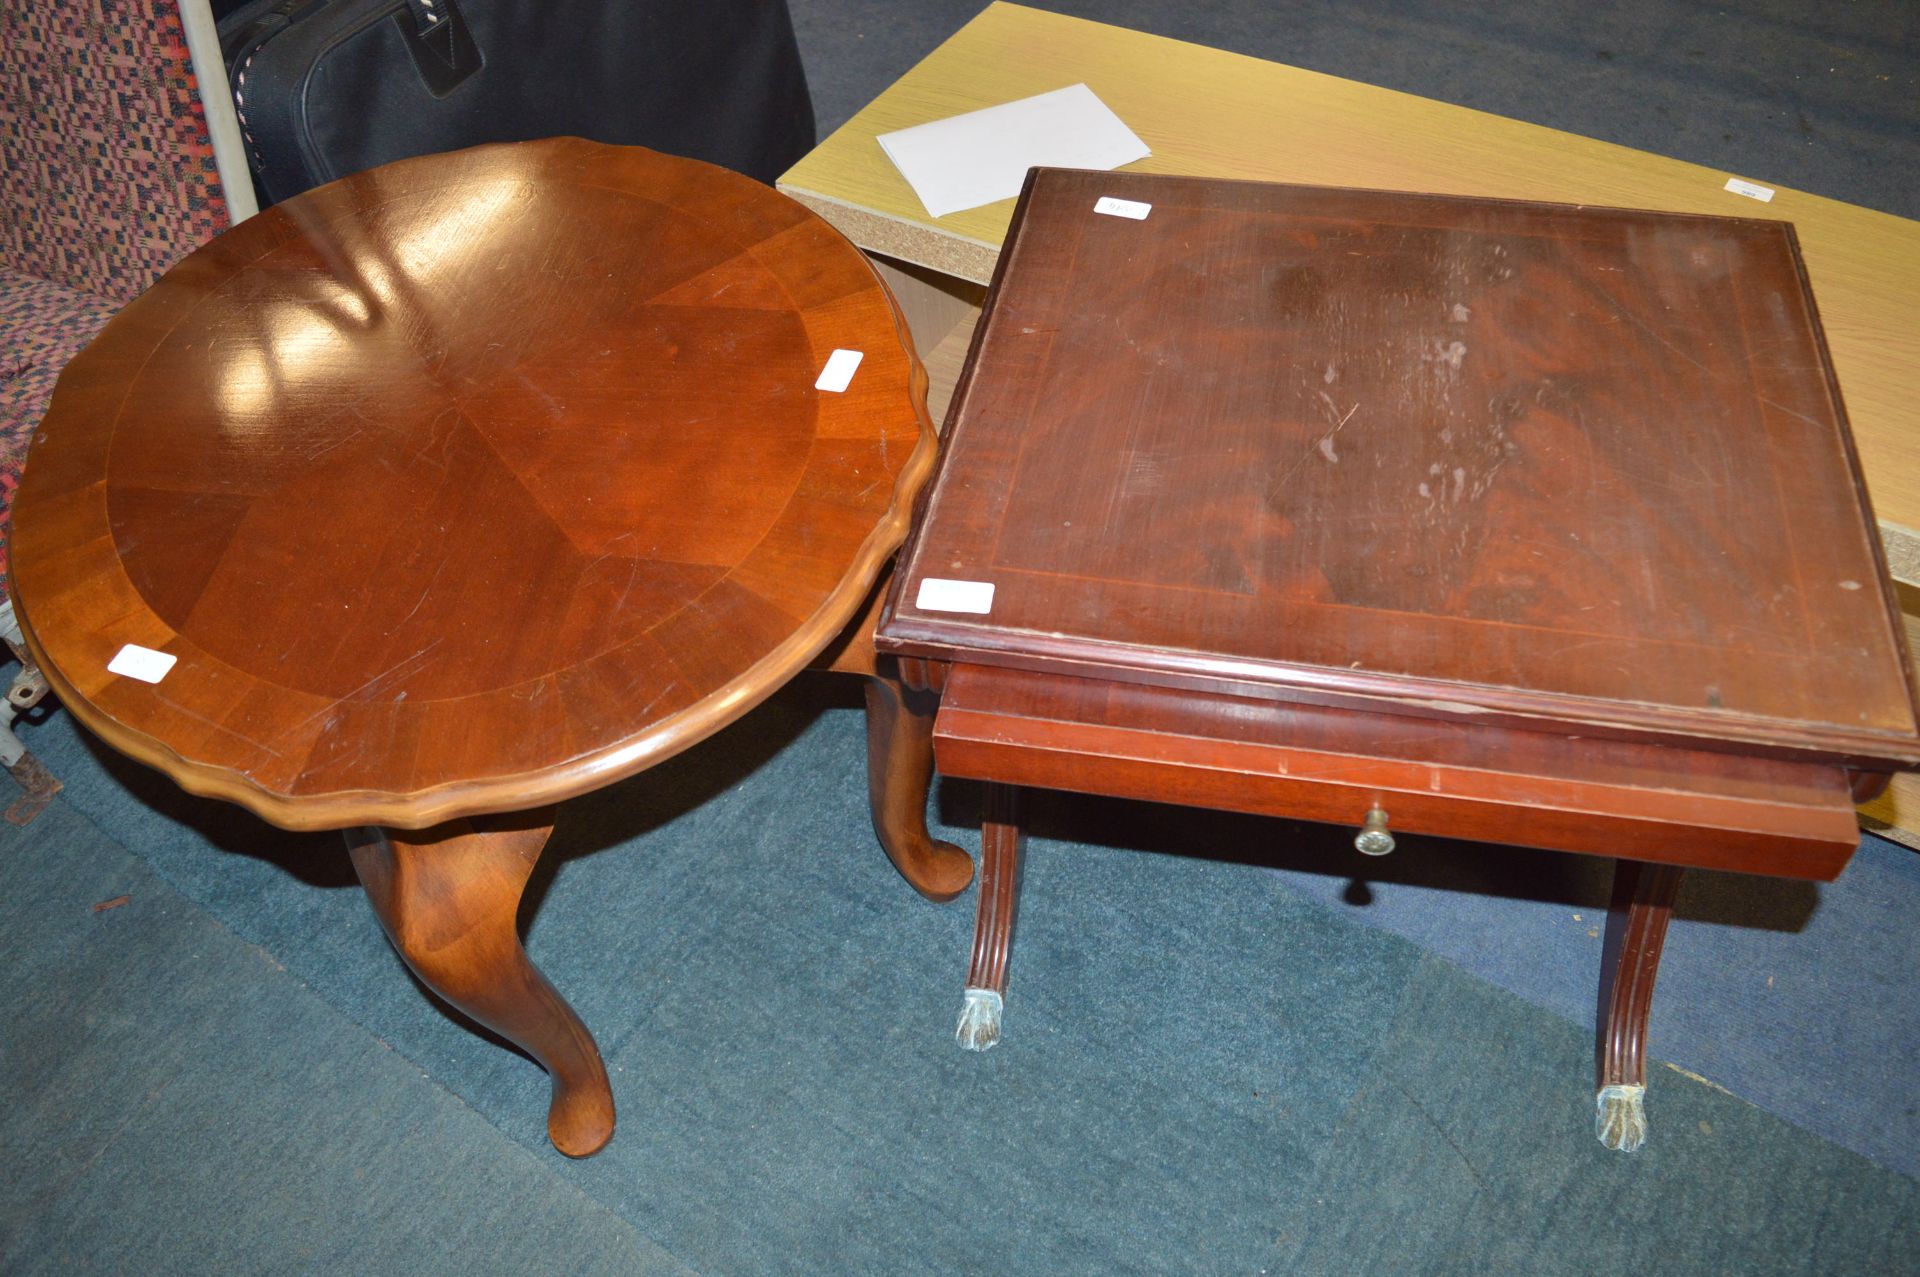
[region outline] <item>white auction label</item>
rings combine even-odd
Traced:
[[[920,610],[973,613],[984,615],[990,612],[995,587],[994,583],[933,578],[922,578],[915,604]]]
[[[836,349],[832,353],[815,384],[817,390],[838,393],[846,390],[863,358],[863,352],[849,349]]]
[[[1093,210],[1098,213],[1144,221],[1151,210],[1152,204],[1121,199],[1109,196],[1098,199]]]
[[[159,683],[177,662],[177,656],[134,644],[128,644],[123,646],[109,663],[108,668],[110,672],[153,684]]]
[[[1770,202],[1775,193],[1773,189],[1736,178],[1729,178],[1725,184],[1724,190],[1763,202]]]

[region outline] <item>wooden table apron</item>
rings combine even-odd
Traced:
[[[65,705],[103,739],[200,794],[233,800],[286,829],[343,829],[375,910],[403,956],[440,995],[530,1051],[554,1077],[548,1130],[564,1153],[589,1154],[612,1136],[613,1102],[592,1036],[521,950],[514,913],[559,801],[644,769],[733,721],[827,649],[856,617],[904,530],[937,444],[924,407],[925,377],[888,292],[858,250],[800,205],[726,170],[634,149],[560,138],[401,161],[280,203],[193,254],[120,314],[66,370],[34,444],[14,512],[13,583],[27,644]],[[925,781],[927,742],[894,683],[873,693],[881,755],[872,780],[883,841],[919,890],[956,893],[971,874],[893,791]],[[108,670],[128,644],[175,660],[154,683]],[[858,635],[832,648],[833,667],[885,676]],[[836,349],[862,356],[843,392],[814,386]]]
[[[990,782],[976,935],[960,1038],[978,1048],[998,1040],[1021,845],[1016,786],[1036,786],[1362,825],[1361,849],[1392,849],[1391,829],[1621,857],[1603,985],[1598,1097],[1601,1140],[1628,1150],[1642,1141],[1646,1013],[1681,866],[1831,880],[1857,845],[1852,803],[1920,763],[1920,731],[1902,630],[1791,228],[1776,222],[1204,179],[1040,169],[1031,171],[948,414],[946,447],[875,636],[928,694],[941,694],[934,743],[941,771]],[[1151,209],[1142,220],[1099,215],[1102,195]]]

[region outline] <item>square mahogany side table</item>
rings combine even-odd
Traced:
[[[1351,824],[1359,852],[1385,854],[1404,831],[1619,857],[1603,982],[1597,1105],[1601,1141],[1628,1150],[1643,1141],[1646,1016],[1679,871],[1687,865],[1830,881],[1857,845],[1853,803],[1920,761],[1915,700],[1891,589],[1792,226],[1774,221],[1174,177],[1038,169],[1030,175],[947,421],[948,444],[875,637],[920,687],[943,694],[934,729],[939,769],[990,783],[977,929],[960,1038],[982,1048],[999,1037],[1020,840],[1017,786],[1040,786]]]

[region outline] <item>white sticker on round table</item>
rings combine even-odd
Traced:
[[[844,348],[834,350],[814,385],[817,390],[838,393],[846,390],[863,358],[863,352]]]
[[[177,656],[134,644],[128,644],[123,646],[107,665],[109,672],[157,685],[170,671],[177,661]]]

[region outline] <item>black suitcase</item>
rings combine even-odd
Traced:
[[[221,18],[217,27],[262,204],[387,161],[485,143],[572,134],[610,143],[631,143],[724,165],[770,183],[814,144],[813,114],[785,0],[248,0]]]

